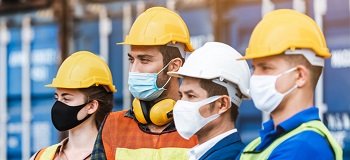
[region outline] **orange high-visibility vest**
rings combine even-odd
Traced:
[[[58,147],[61,144],[56,144],[51,146],[50,146],[39,151],[35,157],[34,160],[53,160],[57,151]]]
[[[122,111],[118,112],[114,112],[109,114],[107,118],[103,127],[102,134],[102,138],[103,144],[105,151],[106,156],[108,160],[112,160],[117,159],[118,155],[117,154],[127,151],[133,151],[131,152],[134,156],[138,154],[150,153],[143,149],[158,150],[162,150],[163,154],[165,149],[169,152],[173,153],[173,156],[176,156],[176,152],[182,153],[184,152],[179,150],[189,149],[198,144],[197,136],[195,136],[188,140],[186,140],[179,135],[177,131],[170,131],[165,133],[157,134],[147,133],[141,130],[136,122],[132,118],[124,117],[126,111]],[[125,154],[123,154],[124,159],[125,158]]]

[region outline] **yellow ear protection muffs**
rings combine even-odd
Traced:
[[[152,106],[149,105],[149,102],[140,100],[136,98],[135,98],[132,103],[133,109],[135,116],[138,121],[139,122],[143,124],[152,123],[156,125],[161,126],[166,124],[173,120],[173,113],[172,115],[173,108],[176,102],[174,100],[170,99],[165,99],[158,102]]]

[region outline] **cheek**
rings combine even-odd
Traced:
[[[80,111],[79,111],[77,115],[77,119],[80,120],[84,119],[87,115],[88,114],[86,109],[85,108],[87,107],[82,108]]]
[[[286,92],[293,87],[296,83],[296,81],[294,77],[290,75],[285,75],[283,76],[278,78],[276,84],[276,90],[280,93],[284,93]]]
[[[199,107],[199,112],[202,117],[206,118],[210,116],[211,116],[210,108],[210,104],[208,104],[204,106],[200,108]]]

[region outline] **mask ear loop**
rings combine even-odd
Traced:
[[[172,61],[171,61],[161,69],[157,74],[158,75],[166,68],[169,66]]]
[[[283,75],[291,72],[297,69],[297,67],[294,67],[286,71],[285,72],[278,75],[276,76],[279,77]],[[299,86],[295,85],[293,87],[286,92],[282,94],[283,93],[280,93],[284,96],[286,96],[287,95]]]
[[[297,67],[294,67],[284,72],[277,75],[275,76],[278,77],[279,77],[283,75],[291,72],[297,69]]]
[[[297,85],[294,85],[293,87],[286,92],[281,95],[286,96],[287,95],[295,89],[297,88]]]
[[[169,66],[172,61],[171,61],[161,69],[157,74],[157,76],[166,68]],[[172,77],[170,76],[166,82],[161,88],[164,88],[162,89],[166,90],[164,87],[166,86]]]

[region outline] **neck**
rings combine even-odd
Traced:
[[[165,88],[167,89],[160,95],[161,96],[150,103],[152,106],[158,102],[164,99],[171,99],[175,101],[179,100],[180,95],[179,95],[178,91],[179,87],[179,80],[180,79],[172,77],[174,78],[171,78],[167,86]],[[158,126],[154,124],[148,124],[148,127],[152,133],[160,133],[171,123],[169,123],[162,126]]]
[[[151,132],[154,133],[160,134],[167,126],[169,126],[170,123],[167,124],[162,126],[158,126],[154,124],[149,124],[147,125]]]
[[[313,106],[313,92],[306,92],[301,89],[297,89],[293,92],[292,92],[284,98],[280,105],[271,113],[271,115],[273,119],[275,128],[278,125],[284,121],[290,118],[296,114],[304,110]]]
[[[180,85],[179,80],[180,79],[172,77],[174,78],[171,78],[167,86],[165,87],[166,89],[160,96],[160,97],[155,100],[154,101],[154,102],[158,102],[164,99],[172,99],[176,101],[179,100],[180,96],[178,92],[179,87]]]
[[[69,131],[69,140],[67,144],[67,149],[82,150],[92,150],[97,136],[98,131],[94,122],[94,116],[91,116],[91,117],[82,123],[78,126],[70,130]]]
[[[209,123],[199,131],[198,131],[196,135],[198,136],[198,143],[199,145],[204,143],[213,138],[230,130],[234,129],[235,127],[234,123],[229,120],[225,119],[225,118],[220,116],[219,118]],[[209,124],[213,123],[212,124],[212,125]]]

